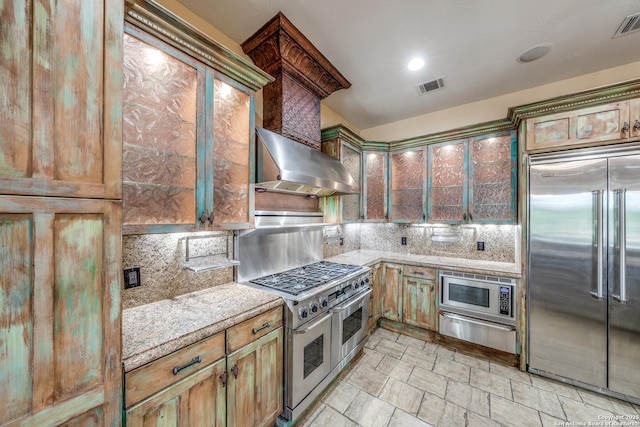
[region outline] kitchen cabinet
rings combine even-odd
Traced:
[[[121,49],[123,14],[123,1],[104,0],[96,3],[79,0],[69,0],[64,2],[20,1],[2,2],[0,8],[2,19],[0,38],[5,47],[0,58],[0,79],[3,93],[0,100],[0,194],[120,199],[121,195]]]
[[[121,418],[121,384],[120,265],[121,253],[120,202],[49,197],[0,196],[0,240],[2,244],[0,291],[0,397],[4,407],[0,414],[0,424],[55,425],[73,422],[119,427]]]
[[[634,99],[605,104],[572,111],[564,112],[533,118],[526,120],[526,151],[546,151],[586,144],[596,144],[624,142],[634,138],[640,137],[640,100]]]
[[[389,219],[393,222],[407,223],[424,222],[426,218],[426,157],[424,148],[390,153],[389,180]]]
[[[242,426],[247,425],[260,426],[273,425],[277,417],[283,410],[283,341],[282,308],[278,307],[242,322],[203,340],[133,370],[125,374],[125,402],[127,425],[182,426]]]
[[[429,268],[409,266],[404,265],[404,276],[403,280],[402,301],[403,323],[431,330],[437,331],[437,298],[436,273],[435,269]]]
[[[388,182],[387,178],[388,164],[388,153],[384,152],[370,151],[366,151],[363,156],[364,162],[363,187],[364,195],[364,221],[369,222],[386,222],[388,217],[387,210],[387,194]]]
[[[125,233],[188,231],[199,229],[233,229],[250,227],[252,222],[250,180],[252,175],[253,141],[253,112],[254,96],[251,90],[224,76],[204,63],[128,24],[124,40],[123,220]]]
[[[380,291],[381,303],[381,316],[394,321],[401,322],[403,318],[402,295],[403,271],[402,265],[383,263],[382,266],[383,271],[382,274],[384,278]]]
[[[384,276],[383,275],[384,271],[382,262],[371,266],[370,277],[370,283],[372,290],[369,309],[370,317],[368,326],[370,330],[376,325],[378,320],[381,316],[381,288],[383,285]]]
[[[428,183],[429,204],[427,221],[453,224],[470,223],[516,223],[517,171],[517,141],[515,130],[485,135],[454,141],[430,145],[428,149],[429,176]]]

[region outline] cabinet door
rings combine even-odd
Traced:
[[[347,171],[355,181],[357,186],[361,188],[362,163],[360,151],[348,144],[341,142],[341,161],[344,165]],[[341,195],[341,215],[342,223],[351,223],[358,222],[362,219],[361,206],[361,198],[360,194]]]
[[[225,373],[226,359],[223,359],[207,367],[200,370],[136,405],[126,411],[126,425],[134,427],[176,427],[181,426],[188,427],[224,427],[226,422],[226,406],[225,389],[221,377]]]
[[[428,280],[410,277],[404,277],[403,284],[403,323],[431,330],[436,330],[436,308],[437,294],[434,280]]]
[[[364,165],[365,171],[363,179],[364,195],[364,219],[368,222],[385,222],[387,219],[387,181],[388,161],[387,154],[382,152],[366,152],[364,155]]]
[[[542,117],[533,118],[526,121],[526,150],[541,150],[590,143],[615,142],[629,138],[630,134],[624,127],[629,126],[629,100],[582,109],[577,111],[564,112]]]
[[[428,147],[429,152],[428,161],[430,174],[428,181],[429,206],[428,213],[428,221],[454,224],[467,222],[467,204],[468,190],[467,167],[467,140],[458,140],[450,142],[432,145]]]
[[[0,417],[0,425],[18,421],[33,425],[59,425],[73,418],[79,421],[84,413],[100,425],[119,426],[121,421],[121,390],[120,261],[121,257],[120,206],[118,202],[92,200],[19,196],[0,196],[0,241],[2,245],[0,292],[0,400],[4,402]]]
[[[5,48],[0,56],[0,164],[0,193],[118,199],[121,195],[121,170],[122,104],[121,91],[123,2],[116,0],[69,0],[62,2],[33,0],[0,2],[0,38]]]
[[[384,281],[381,288],[381,312],[382,316],[388,319],[400,322],[402,321],[402,286],[403,272],[402,267],[403,266],[385,263],[383,265],[384,272],[383,273]]]
[[[640,137],[640,99],[634,99],[630,101],[630,121],[629,121],[631,129],[630,130],[632,138],[636,138]]]
[[[227,357],[229,380],[227,393],[227,427],[244,426],[273,426],[277,417],[283,410],[283,328],[279,328],[230,354]]]
[[[371,267],[370,278],[370,282],[372,290],[370,301],[370,318],[368,326],[370,330],[373,326],[374,327],[381,315],[381,289],[383,282],[383,272],[382,263],[379,263]]]
[[[469,191],[468,218],[469,222],[482,223],[512,223],[516,221],[517,165],[517,138],[514,130],[512,132],[488,135],[472,138],[469,143]]]
[[[425,206],[426,198],[426,162],[424,149],[412,150],[390,154],[390,209],[389,213],[391,221],[396,222],[423,222],[426,218]]]

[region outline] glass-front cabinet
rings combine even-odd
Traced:
[[[253,91],[222,75],[206,64],[127,24],[124,37],[123,174],[123,221],[125,233],[187,231],[204,228],[245,228],[251,225],[251,204],[250,179],[252,170],[253,132]]]
[[[466,163],[467,151],[467,140],[458,140],[451,142],[436,144],[429,146],[429,175],[428,184],[429,206],[428,222],[458,223],[467,221],[466,209],[468,184]]]
[[[361,178],[362,172],[362,159],[361,152],[354,147],[346,143],[341,143],[341,160],[347,171],[355,181],[357,186],[361,188],[362,182]],[[361,206],[361,194],[350,194],[348,195],[343,195],[340,202],[342,215],[342,223],[358,222],[362,219]]]
[[[389,219],[394,222],[408,223],[423,222],[426,218],[426,157],[424,148],[420,148],[390,153],[390,177],[389,184],[390,188]]]
[[[387,219],[387,187],[388,153],[376,151],[363,151],[364,168],[363,181],[364,200],[363,204],[364,212],[364,220],[367,222],[385,222]]]

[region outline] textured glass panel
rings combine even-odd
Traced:
[[[124,41],[123,76],[124,83],[123,90],[124,99],[123,112],[123,223],[128,224],[194,224],[196,215],[196,108],[198,85],[198,71],[193,67],[180,61],[164,52],[133,37],[125,34]]]
[[[422,204],[418,205],[392,205],[392,220],[421,220],[423,216],[423,205]]]
[[[473,159],[474,164],[479,163],[497,161],[501,160],[504,161],[511,161],[511,136],[507,134],[507,136],[475,140],[472,147]]]
[[[464,164],[464,143],[458,143],[456,144],[449,144],[432,148],[433,166],[436,167],[455,166],[462,167]]]
[[[491,183],[510,182],[511,178],[511,161],[495,161],[497,162],[482,163],[474,165],[473,176],[473,182],[479,184]]]
[[[473,174],[471,178],[472,188],[472,204],[470,212],[474,220],[501,220],[510,219],[511,213],[510,209],[512,192],[511,135],[506,135],[501,137],[481,139],[473,142],[472,150]]]
[[[383,154],[375,153],[368,153],[366,156],[366,208],[366,217],[370,220],[383,220],[385,215],[385,208],[384,204],[385,194],[385,159]]]
[[[461,206],[432,206],[431,214],[432,214],[430,219],[435,221],[442,220],[463,220],[464,213]]]
[[[417,150],[392,155],[392,189],[422,188],[424,181],[424,158],[422,150]]]
[[[351,195],[342,195],[342,215],[344,220],[360,220],[360,196],[356,194]]]
[[[454,220],[459,221],[464,219],[463,201],[464,197],[463,191],[466,178],[464,170],[464,161],[465,147],[463,142],[433,147],[431,153],[431,179],[430,220],[434,221],[443,220]]]
[[[251,134],[250,127],[250,96],[216,78],[214,84],[214,212],[214,219],[217,224],[237,224],[249,222],[249,175],[250,169],[249,146]]]
[[[442,206],[446,205],[455,206],[460,206],[461,208],[460,200],[462,200],[463,194],[463,189],[462,185],[457,187],[432,188],[431,201],[432,205],[438,205]]]
[[[342,161],[347,171],[359,187],[361,183],[360,175],[361,173],[361,160],[360,153],[346,146],[342,146]],[[342,214],[343,220],[360,220],[360,194],[342,196]]]
[[[432,186],[437,187],[456,186],[463,185],[465,179],[465,175],[463,169],[459,167],[456,166],[452,167],[433,167],[431,172],[432,174]]]

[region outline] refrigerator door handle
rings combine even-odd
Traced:
[[[626,189],[617,189],[613,191],[617,200],[617,214],[618,226],[615,231],[616,231],[617,235],[614,240],[617,244],[618,248],[618,267],[619,271],[618,278],[618,294],[612,294],[613,299],[623,304],[628,302],[626,291]]]
[[[595,244],[593,256],[597,266],[596,277],[597,275],[596,286],[596,291],[591,291],[590,295],[595,298],[600,300],[604,300],[604,289],[603,272],[604,268],[603,251],[604,230],[603,223],[603,195],[604,191],[598,190],[592,191],[593,199],[593,229],[595,240]]]

